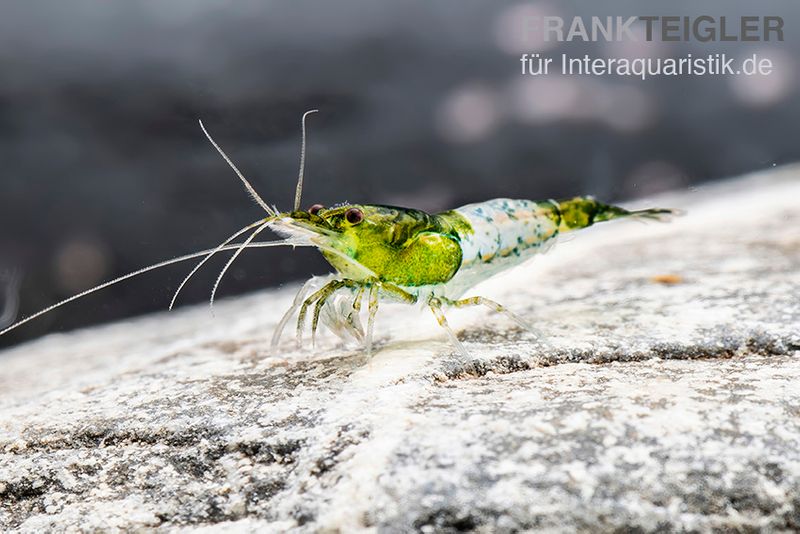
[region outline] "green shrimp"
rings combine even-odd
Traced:
[[[241,229],[215,248],[187,255],[144,268],[73,296],[28,317],[1,331],[2,335],[52,310],[79,298],[127,279],[165,266],[195,258],[203,258],[180,284],[170,304],[171,310],[184,285],[215,254],[228,250],[234,251],[217,278],[211,294],[211,306],[224,275],[239,256],[248,248],[275,246],[305,246],[317,248],[335,271],[327,277],[310,279],[298,292],[291,306],[278,323],[272,339],[273,346],[278,346],[283,331],[293,316],[297,315],[296,338],[300,347],[310,314],[312,341],[322,320],[336,334],[343,338],[351,337],[363,343],[368,355],[372,352],[374,325],[380,302],[386,300],[422,305],[430,309],[456,349],[466,357],[468,353],[449,324],[444,311],[446,307],[484,306],[508,317],[529,330],[535,331],[527,322],[500,304],[482,296],[464,297],[465,293],[478,283],[525,261],[549,248],[560,234],[588,227],[600,222],[629,217],[664,220],[678,212],[668,209],[651,209],[632,211],[599,202],[591,197],[578,197],[564,201],[496,199],[434,214],[410,208],[367,204],[343,204],[327,207],[316,204],[305,210],[301,208],[306,146],[306,120],[312,109],[303,115],[300,166],[293,209],[284,213],[267,204],[200,123],[205,135],[238,176],[249,193],[267,215]],[[273,242],[259,242],[255,239],[268,228],[284,238]],[[367,326],[363,327],[360,318],[365,299],[367,304]],[[244,234],[248,236],[241,243],[233,243]]]

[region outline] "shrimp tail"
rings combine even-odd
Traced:
[[[673,216],[682,215],[681,210],[656,208],[631,211],[615,205],[604,204],[589,196],[584,196],[558,202],[553,201],[555,214],[559,220],[559,232],[565,232],[587,227],[599,222],[625,218],[632,218],[664,222],[669,221]]]

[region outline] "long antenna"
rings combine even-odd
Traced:
[[[143,268],[104,283],[63,300],[25,318],[0,331],[1,336],[53,310],[78,299],[123,281],[160,268],[181,262],[205,256],[218,250],[218,249],[208,249],[175,258],[152,265]],[[277,246],[314,246],[310,244],[296,243],[285,240],[270,242],[249,242],[246,248],[257,248]],[[220,249],[218,251],[235,250],[241,250],[242,244],[230,244]]]
[[[235,172],[242,182],[254,200],[270,215],[277,215],[260,196],[231,160],[216,142],[212,138],[204,126],[202,120],[199,120],[200,127],[208,139],[223,158]]]
[[[210,307],[213,309],[214,300],[221,281],[225,274],[238,257],[248,246],[255,238],[261,232],[269,226],[270,222],[268,221],[257,228],[244,242],[240,244],[236,251],[227,262],[217,278],[213,287],[210,299]]]
[[[294,211],[300,210],[302,192],[304,175],[306,148],[306,119],[308,115],[318,112],[318,109],[312,109],[304,113],[301,120],[302,134],[302,138],[299,173],[294,204]]]
[[[200,262],[193,269],[183,280],[175,292],[170,303],[169,308],[170,312],[174,307],[175,303],[179,295],[183,288],[199,269],[217,253],[232,241],[244,233],[262,224],[265,220],[260,220],[241,229],[232,235],[217,247],[214,251],[210,253]]]

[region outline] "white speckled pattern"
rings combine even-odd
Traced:
[[[469,220],[474,232],[461,238],[461,244],[463,256],[462,264],[457,274],[448,284],[447,295],[459,294],[471,286],[503,270],[526,261],[530,257],[547,249],[558,233],[558,224],[550,217],[555,205],[550,202],[538,202],[501,198],[464,206],[454,210]]]

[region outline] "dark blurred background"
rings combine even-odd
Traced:
[[[627,199],[726,177],[799,159],[798,32],[800,3],[792,1],[738,2],[729,1],[650,3],[631,1],[506,2],[478,0],[225,2],[221,0],[121,1],[3,2],[0,20],[0,305],[0,322],[32,312],[97,283],[157,261],[212,246],[261,215],[232,172],[205,139],[196,121],[199,117],[268,202],[291,207],[300,143],[299,116],[310,107],[321,111],[309,119],[309,144],[304,205],[350,201],[393,204],[436,210],[501,196],[537,199],[590,193],[607,200]],[[530,43],[519,22],[532,15],[578,15],[781,15],[785,21],[784,43],[613,42]],[[522,52],[562,53],[623,57],[661,57],[726,52],[740,59],[755,53],[771,58],[775,67],[771,76],[658,77],[644,81],[617,77],[523,77],[518,70]],[[40,335],[166,308],[173,290],[191,267],[191,262],[126,282],[48,315],[1,339],[0,347]],[[246,252],[222,284],[221,294],[230,295],[301,279],[329,269],[313,250],[273,249]],[[185,289],[181,304],[205,300],[224,257],[204,269]]]

